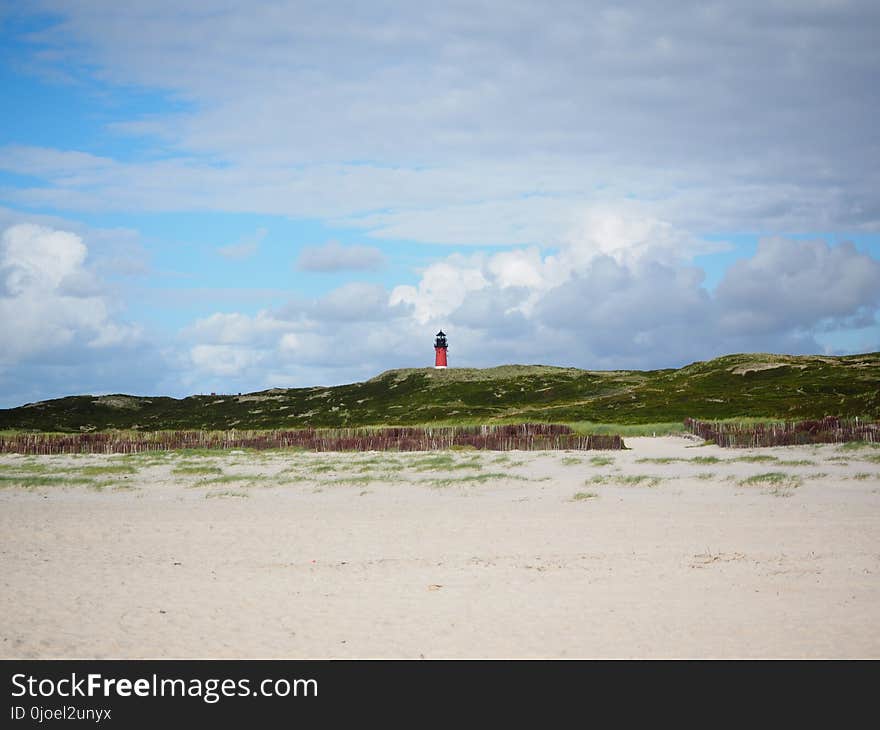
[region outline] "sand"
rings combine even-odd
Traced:
[[[136,473],[100,475],[94,485],[4,486],[0,493],[0,656],[7,658],[243,657],[280,658],[385,657],[879,657],[880,641],[880,449],[831,446],[741,450],[702,446],[684,437],[629,438],[626,452],[447,453],[438,454],[227,454],[217,457],[168,455],[147,462],[106,456],[46,457],[0,456],[0,476],[26,472],[81,476],[91,467],[135,464]],[[182,465],[220,469],[226,481],[205,484],[214,474],[174,474]],[[784,473],[783,483],[743,480],[767,473]],[[756,454],[776,461],[741,461]],[[593,464],[593,457],[608,457],[610,464]]]

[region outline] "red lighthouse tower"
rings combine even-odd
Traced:
[[[435,369],[443,369],[447,368],[447,350],[448,346],[446,336],[441,329],[436,336],[434,345],[435,349]]]

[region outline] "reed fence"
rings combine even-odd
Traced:
[[[579,435],[567,426],[552,424],[520,424],[513,425],[451,427],[350,428],[253,431],[237,430],[221,431],[187,430],[143,432],[137,431],[114,431],[71,434],[23,433],[0,435],[0,452],[36,455],[93,453],[122,454],[191,449],[279,449],[290,448],[320,452],[333,451],[430,451],[460,447],[498,451],[519,450],[589,450],[626,448],[620,435]]]
[[[853,418],[827,417],[822,419],[790,422],[770,422],[754,424],[704,421],[688,418],[684,421],[686,429],[707,441],[712,441],[721,447],[761,447],[829,443],[841,443],[859,441],[876,443],[880,442],[880,423]]]

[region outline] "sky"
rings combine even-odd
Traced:
[[[0,0],[0,408],[82,392],[180,396],[355,382],[391,368],[433,365],[433,335],[441,328],[449,335],[449,366],[483,367],[516,362],[604,369],[672,367],[737,352],[845,354],[880,351],[880,5],[873,0],[771,0],[691,3],[483,0],[431,3],[156,0]]]

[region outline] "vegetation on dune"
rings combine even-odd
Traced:
[[[756,354],[727,356],[674,369],[647,371],[591,371],[560,367],[511,365],[485,369],[405,369],[388,371],[368,381],[340,386],[271,390],[241,395],[198,395],[185,398],[114,396],[73,396],[0,411],[0,429],[72,432],[115,429],[166,430],[292,429],[398,425],[466,425],[534,422],[575,424],[577,432],[601,434],[608,428],[620,435],[649,435],[680,431],[685,417],[707,420],[754,418],[792,420],[815,419],[830,415],[880,418],[880,353],[841,357],[791,356]],[[623,424],[635,429],[631,432],[602,424]]]
[[[742,486],[763,486],[793,488],[801,485],[801,478],[784,472],[768,472],[750,476],[746,478],[739,480],[738,484]]]

